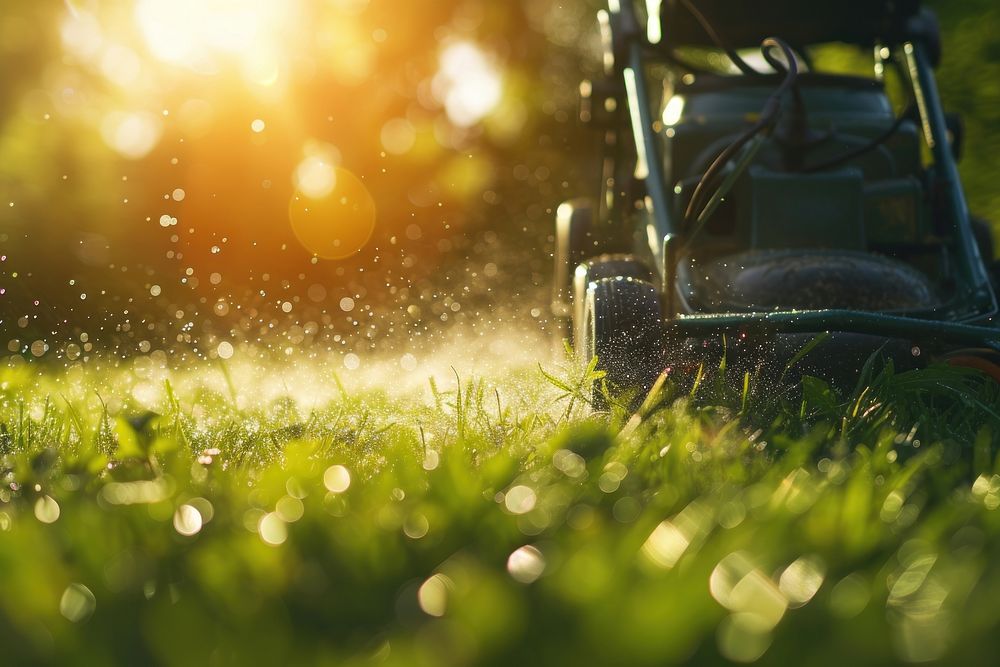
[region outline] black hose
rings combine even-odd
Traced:
[[[816,164],[804,166],[801,170],[802,173],[814,173],[827,170],[841,165],[864,155],[880,146],[892,137],[909,117],[908,113],[904,112],[898,116],[892,125],[883,133],[868,143],[855,149]]]
[[[745,75],[756,76],[762,74],[747,63],[733,48],[728,45],[716,31],[710,22],[691,0],[679,0],[685,8],[695,19],[713,42],[720,50],[724,51],[737,68]]]
[[[776,38],[766,38],[761,45],[761,51],[766,61],[778,71],[785,71],[785,78],[775,91],[768,97],[757,122],[720,153],[705,172],[697,185],[686,210],[684,218],[686,228],[695,222],[700,214],[702,205],[710,186],[728,163],[756,136],[763,131],[771,129],[779,116],[783,96],[795,87],[798,71],[797,63],[793,51],[784,41]],[[782,63],[769,52],[775,47],[782,51],[788,63]]]

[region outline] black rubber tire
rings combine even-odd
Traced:
[[[636,389],[635,401],[641,403],[663,369],[663,337],[664,329],[660,307],[660,292],[649,282],[631,277],[601,278],[588,285],[584,307],[584,333],[580,348],[584,359],[598,358],[598,368],[606,372],[605,380],[612,393]],[[606,407],[600,382],[596,382],[594,388],[594,406],[599,409]]]
[[[573,294],[572,317],[573,321],[572,332],[572,340],[579,353],[580,351],[575,342],[583,339],[584,315],[584,305],[590,283],[608,278],[626,277],[653,283],[654,275],[647,265],[634,256],[627,254],[604,254],[587,260],[577,266],[573,276],[572,290]]]

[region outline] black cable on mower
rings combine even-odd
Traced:
[[[815,173],[839,166],[878,148],[892,137],[909,117],[909,113],[904,111],[885,132],[866,144],[820,163],[805,166],[801,169],[801,173]]]
[[[733,63],[744,75],[757,76],[762,74],[749,65],[732,47],[728,45],[716,31],[711,23],[699,9],[695,6],[691,0],[680,0],[680,2],[685,8],[695,19],[719,50],[723,50]]]
[[[748,143],[761,132],[772,128],[779,115],[782,97],[795,86],[798,74],[798,68],[794,53],[788,44],[777,38],[768,38],[762,42],[761,49],[765,58],[775,69],[786,73],[784,80],[768,98],[757,122],[720,153],[705,172],[699,182],[690,200],[684,216],[685,228],[695,222],[700,214],[703,200],[710,187],[722,170],[738,153]],[[770,52],[772,48],[779,48],[787,60],[787,64],[775,58]]]

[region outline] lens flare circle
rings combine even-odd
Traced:
[[[348,258],[363,249],[373,234],[376,222],[376,207],[374,199],[362,181],[347,169],[333,166],[333,185],[323,196],[313,197],[299,189],[293,194],[289,206],[289,218],[296,237],[305,249],[320,258],[337,260]]]

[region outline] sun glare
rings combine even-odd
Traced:
[[[496,64],[475,44],[464,40],[447,46],[441,54],[439,71],[433,82],[435,96],[443,103],[450,121],[459,127],[469,127],[478,123],[495,110],[502,98],[502,79]]]
[[[294,3],[290,0],[139,0],[135,12],[136,21],[151,53],[162,62],[183,66],[200,73],[208,74],[217,73],[225,59],[235,60],[241,67],[248,80],[265,85],[276,81],[280,68],[279,58],[282,27],[290,14]]]

